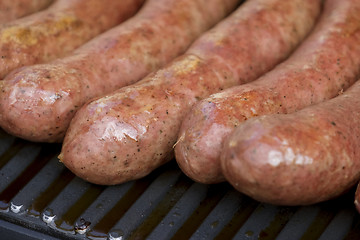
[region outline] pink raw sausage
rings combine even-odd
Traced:
[[[176,159],[183,172],[196,181],[203,183],[213,183],[224,181],[220,167],[220,153],[224,139],[242,122],[254,116],[276,113],[289,113],[333,97],[341,90],[350,86],[360,75],[360,30],[360,2],[353,0],[326,0],[324,11],[314,30],[310,35],[291,56],[290,58],[265,75],[250,83],[234,87],[215,94],[203,100],[193,107],[183,121],[179,135],[179,139],[175,149]]]
[[[225,142],[221,160],[222,170],[227,180],[238,190],[260,201],[280,205],[307,205],[327,200],[338,196],[348,190],[358,182],[360,177],[360,80],[338,97],[303,109],[291,114],[277,114],[258,117],[247,120],[236,129]]]
[[[199,38],[184,55],[179,57],[164,68],[153,73],[134,85],[123,88],[102,98],[97,99],[85,105],[77,113],[73,119],[65,138],[60,158],[69,169],[79,176],[91,182],[101,184],[115,184],[143,177],[153,170],[173,157],[173,146],[176,141],[178,131],[183,118],[194,103],[211,94],[225,88],[253,80],[276,65],[290,53],[312,28],[320,9],[320,1],[306,0],[285,1],[281,0],[251,0],[244,3],[231,15]],[[215,6],[214,11],[219,7]]]
[[[144,0],[57,0],[48,8],[42,11],[7,23],[0,26],[0,79],[2,79],[12,70],[19,67],[47,61],[67,54],[73,50],[104,31],[119,24],[136,13],[141,6]]]
[[[237,6],[239,0],[211,0],[204,9],[202,0],[148,0],[136,16],[124,23],[110,30],[87,43],[68,56],[45,64],[31,66],[15,70],[5,78],[0,95],[0,124],[2,128],[11,134],[28,140],[46,142],[62,141],[69,124],[76,111],[89,99],[103,95],[121,87],[136,82],[186,50],[196,37],[222,19]]]

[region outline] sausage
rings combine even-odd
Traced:
[[[19,18],[26,16],[41,10],[49,6],[53,1],[54,0],[14,0],[10,1],[6,0],[1,0],[0,3],[0,23],[4,23]]]
[[[221,166],[226,179],[238,190],[260,201],[278,205],[307,205],[327,200],[336,197],[348,190],[360,180],[360,98],[360,81],[357,81],[354,85],[338,97],[308,107],[291,114],[278,114],[266,115],[247,120],[236,129],[224,143],[224,147],[221,154]]]
[[[289,113],[313,104],[335,96],[340,90],[349,87],[360,75],[360,16],[358,12],[360,8],[360,2],[352,0],[341,1],[337,0],[327,0],[324,7],[324,11],[315,28],[310,35],[286,61],[280,64],[273,70],[253,82],[231,88],[215,94],[203,100],[194,106],[184,119],[179,135],[179,140],[175,150],[177,162],[186,175],[196,181],[209,184],[224,181],[220,166],[220,154],[224,139],[242,122],[255,116],[276,113]]]
[[[119,1],[109,0],[58,0],[48,8],[42,11],[14,21],[1,25],[0,30],[0,79],[2,79],[12,70],[19,67],[47,61],[67,54],[87,41],[108,29],[122,22],[134,14],[141,6],[144,0],[123,0]]]
[[[238,0],[228,0],[224,2],[220,0],[212,0],[210,8],[204,8],[202,0],[195,1],[191,0],[149,0],[135,17],[99,36],[76,50],[73,54],[46,64],[35,65],[17,70],[7,76],[3,83],[2,90],[0,94],[0,124],[3,129],[12,134],[31,141],[52,142],[62,141],[69,124],[77,109],[91,98],[103,95],[121,87],[136,82],[178,55],[182,54],[191,43],[202,33],[224,17],[238,4]],[[214,6],[219,7],[218,11],[214,12]]]
[[[74,173],[87,181],[99,184],[116,184],[145,176],[154,169],[173,158],[173,148],[182,119],[191,106],[199,100],[224,88],[252,80],[270,69],[286,57],[311,28],[320,9],[320,1],[312,1],[252,0],[244,3],[231,15],[196,40],[184,55],[180,56],[163,68],[154,72],[135,84],[118,90],[101,98],[97,98],[80,109],[72,120],[64,140],[62,151],[59,158]],[[217,11],[221,4],[212,5],[212,11]],[[205,6],[210,7],[207,0]]]

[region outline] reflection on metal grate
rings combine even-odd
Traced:
[[[360,219],[354,208],[353,201],[354,190],[334,200],[306,207],[282,207],[259,203],[235,191],[226,183],[211,185],[204,185],[193,182],[181,172],[174,161],[165,165],[143,179],[109,187],[90,184],[76,177],[63,166],[57,159],[60,148],[58,144],[37,144],[24,141],[0,132],[0,232],[4,232],[4,236],[10,236],[14,239],[213,239],[327,239],[360,239]]]

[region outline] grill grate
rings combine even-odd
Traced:
[[[111,187],[100,186],[88,183],[76,177],[56,159],[61,147],[57,144],[40,144],[32,143],[12,137],[1,131],[0,136],[0,231],[3,237],[9,236],[13,239],[122,239],[174,239],[285,239],[360,239],[360,219],[353,204],[354,190],[336,199],[319,204],[303,207],[280,207],[257,202],[237,192],[228,184],[205,185],[193,182],[181,172],[174,161],[163,166],[148,176],[142,179]]]

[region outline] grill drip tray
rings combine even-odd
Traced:
[[[58,161],[57,156],[60,150],[60,145],[31,143],[8,135],[0,130],[0,239],[157,239],[262,239],[307,239],[360,239],[360,219],[354,207],[354,190],[336,199],[307,207],[280,207],[257,202],[237,192],[228,184],[204,185],[193,182],[181,172],[174,161],[163,166],[145,178],[119,185],[109,187],[90,184],[76,177]]]

